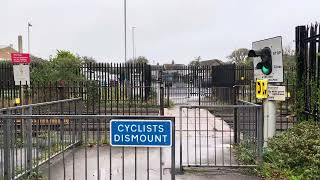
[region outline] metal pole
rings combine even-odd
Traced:
[[[239,143],[238,138],[240,139],[238,135],[238,133],[240,133],[239,125],[240,125],[239,121],[238,120],[238,108],[234,108],[234,143]],[[234,93],[233,100],[233,104],[236,105],[237,105],[237,101],[238,97],[237,99],[238,86],[233,86]]]
[[[182,127],[183,129],[182,124],[182,110],[184,109],[180,108],[179,109],[179,128],[180,126],[179,130],[179,134],[180,138],[179,136],[180,142],[179,141],[180,145],[180,149],[179,147],[180,153],[179,151],[180,155],[179,162],[180,173],[182,173],[183,170],[182,165],[182,152],[183,154],[182,149]],[[187,131],[187,135],[188,137],[188,133]],[[175,135],[176,134],[172,135],[175,136]]]
[[[10,119],[6,118],[7,119],[3,119],[3,128],[2,126],[3,134],[3,157],[4,159],[3,164],[3,174],[4,180],[8,180],[11,179],[10,176],[10,166],[11,168],[10,159],[10,152],[11,138],[10,121],[11,123]],[[10,114],[10,111],[7,111],[6,114]]]
[[[275,101],[271,101],[267,99],[263,102],[264,120],[264,147],[268,146],[267,145],[267,141],[269,137],[270,138],[274,136],[276,131],[276,103]]]
[[[256,127],[257,145],[258,160],[259,164],[262,163],[263,157],[263,151],[264,137],[263,138],[264,131],[264,120],[263,116],[264,116],[263,108],[257,108],[256,111]]]
[[[31,25],[28,21],[28,53],[30,53],[30,27]]]
[[[162,83],[160,83],[160,115],[163,116],[164,114],[164,88]]]
[[[133,45],[132,43],[133,47],[132,51],[133,50],[132,60],[133,59],[134,61],[135,57],[135,36],[134,32],[136,27],[132,27],[132,41]]]
[[[172,127],[172,140],[171,155],[171,180],[175,180],[175,172],[176,174],[175,165],[175,119],[172,119],[172,124],[173,122]],[[181,133],[181,128],[180,131]]]
[[[26,124],[26,129],[25,133],[26,131],[27,149],[27,170],[29,171],[29,175],[31,173],[32,169],[32,120],[31,118],[27,118],[26,120],[25,118]],[[32,115],[32,106],[28,108],[28,112],[27,113],[28,115]]]
[[[127,59],[127,41],[126,26],[126,0],[124,0],[124,41],[125,55],[125,63]]]

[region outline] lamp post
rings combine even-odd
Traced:
[[[126,20],[126,0],[124,0],[124,42],[125,56],[125,63],[127,59],[127,35],[126,32],[127,34],[126,29],[126,25],[127,27]]]
[[[133,51],[132,54],[132,59],[135,60],[135,34],[134,34],[136,27],[132,27],[132,48],[133,46],[132,51]]]
[[[32,25],[29,21],[28,24],[28,52],[30,55],[30,27],[32,27]]]

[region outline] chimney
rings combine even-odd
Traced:
[[[19,53],[22,53],[23,52],[22,41],[22,37],[20,34],[18,37],[18,49]]]

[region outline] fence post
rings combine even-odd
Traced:
[[[238,138],[238,130],[240,133],[240,130],[238,128],[239,123],[238,120],[238,108],[234,108],[234,141],[235,143],[239,143]],[[238,86],[234,85],[233,88],[234,91],[233,102],[234,105],[237,105],[237,96]]]
[[[163,83],[162,72],[162,68],[159,72],[159,76],[158,79],[160,87],[160,92],[159,92],[160,97],[159,101],[160,99],[160,115],[164,115],[164,90]]]
[[[201,103],[201,86],[202,76],[200,76],[198,75],[202,73],[200,73],[201,71],[201,67],[198,66],[197,68],[198,72],[197,70],[198,76],[198,104],[200,107]]]
[[[164,115],[164,90],[163,83],[160,83],[160,115]]]
[[[183,171],[182,162],[183,151],[182,153],[183,149],[182,151],[182,109],[183,111],[182,107],[179,107],[179,139],[180,137],[179,142],[180,140],[179,144],[180,142],[179,146],[180,144],[179,148],[180,152],[178,153],[180,154],[179,163],[180,173],[184,172]],[[187,133],[188,135],[188,132]]]
[[[175,180],[176,169],[175,168],[175,147],[176,149],[175,144],[175,118],[174,118],[171,120],[172,124],[172,140],[171,155],[171,180]]]
[[[60,83],[58,87],[59,93],[59,100],[61,100],[65,99],[64,94],[64,82],[62,81],[58,82]],[[60,141],[63,142],[64,131],[63,127],[64,129],[64,119],[60,119]],[[63,103],[61,102],[59,103],[60,107],[60,114],[62,115],[64,114]]]
[[[26,136],[27,150],[27,170],[29,171],[29,175],[31,173],[32,169],[32,118],[27,118],[29,119],[25,119],[26,123],[26,134],[25,138]],[[29,107],[27,113],[28,115],[32,115],[32,107]]]
[[[297,75],[296,81],[297,89],[304,88],[303,92],[304,96],[303,94],[304,97],[301,97],[297,96],[296,99],[298,103],[300,98],[301,98],[305,99],[306,79],[305,68],[306,70],[305,64],[305,60],[306,54],[305,56],[306,48],[306,44],[304,40],[305,39],[307,38],[307,33],[306,26],[297,26],[295,31],[296,39],[295,41],[296,45],[296,49],[295,54],[297,58],[297,62],[296,67],[297,67],[296,71]],[[306,106],[308,104],[305,104],[305,108]],[[306,101],[303,102],[307,103]]]
[[[10,176],[10,164],[11,160],[10,155],[11,135],[10,124],[10,119],[6,119],[8,118],[4,119],[3,120],[3,146],[3,152],[4,162],[3,160],[4,166],[4,180],[8,180],[11,179]],[[8,111],[6,112],[3,113],[10,114],[10,111]]]
[[[165,85],[167,88],[167,107],[171,106],[170,105],[170,88],[169,83],[166,83]]]

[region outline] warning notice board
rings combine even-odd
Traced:
[[[285,86],[270,86],[269,84],[268,89],[268,100],[281,101],[285,101],[286,95]]]

